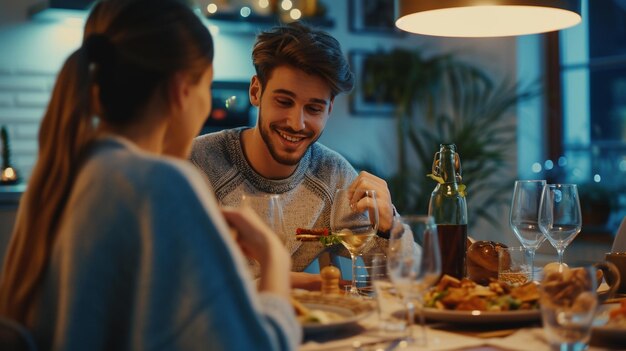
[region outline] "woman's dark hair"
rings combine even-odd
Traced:
[[[259,35],[253,49],[252,57],[257,76],[264,88],[273,70],[278,66],[287,65],[300,69],[309,74],[319,76],[330,85],[332,97],[351,90],[354,84],[354,77],[347,61],[343,55],[338,41],[325,32],[313,29],[301,23],[296,22],[276,27]]]
[[[199,80],[213,60],[213,45],[211,35],[201,21],[185,3],[175,0],[104,0],[94,6],[86,23],[83,45],[66,60],[59,74],[40,129],[38,159],[22,199],[0,282],[0,315],[8,316],[29,326],[33,324],[33,307],[37,300],[37,290],[48,262],[52,245],[55,241],[58,223],[63,213],[72,185],[81,165],[81,160],[95,136],[94,115],[110,124],[125,125],[141,117],[143,109],[155,94],[161,94],[163,101],[168,101],[167,87],[177,74],[184,73]]]
[[[96,64],[95,74],[94,78],[99,87],[99,95],[102,106],[103,118],[110,122],[124,122],[136,115],[156,90],[164,87],[175,72],[186,71],[196,76],[198,80],[213,58],[213,46],[212,39],[207,29],[187,5],[179,1],[145,0],[136,0],[129,3],[107,28],[87,36],[84,45],[89,61]],[[163,99],[167,98],[167,93],[163,91]]]

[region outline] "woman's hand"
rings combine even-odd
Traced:
[[[291,268],[291,258],[285,247],[278,237],[261,219],[251,208],[223,208],[222,212],[229,225],[237,231],[236,240],[245,255],[253,258],[259,262],[261,267],[261,272],[259,290],[264,291],[269,291],[289,297],[290,285],[290,280],[289,275]]]
[[[285,251],[284,246],[273,232],[261,219],[254,211],[249,208],[244,207],[242,208],[223,208],[222,212],[228,223],[236,232],[236,240],[242,250],[246,255],[255,259],[262,265],[267,262],[271,254],[284,254],[280,251]]]

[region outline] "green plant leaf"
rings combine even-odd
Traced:
[[[327,236],[320,236],[319,241],[321,243],[325,246],[331,246],[339,244],[341,244],[342,240],[341,237],[333,234],[331,234]]]

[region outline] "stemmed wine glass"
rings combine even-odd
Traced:
[[[297,247],[297,242],[294,235],[290,235],[284,230],[283,207],[281,196],[277,194],[243,194],[241,197],[241,201],[240,206],[247,206],[253,209],[259,216],[275,233],[278,236],[290,253],[293,253]]]
[[[580,231],[582,226],[581,212],[577,187],[575,184],[548,184],[543,187],[539,213],[539,227],[555,249],[557,250],[559,258],[559,263],[563,265],[563,258],[564,250]]]
[[[378,211],[375,190],[366,190],[359,202],[364,201],[368,204],[364,209],[358,209],[356,203],[352,201],[353,193],[346,189],[338,189],[335,194],[331,210],[331,228],[332,234],[340,237],[342,245],[350,252],[352,263],[352,282],[349,294],[354,297],[360,297],[356,284],[356,264],[357,258],[370,241],[374,238],[378,229],[379,221]]]
[[[546,180],[518,180],[515,183],[510,213],[510,225],[516,236],[524,248],[527,256],[530,267],[530,280],[534,282],[534,262],[535,252],[540,245],[545,241],[546,237],[539,228],[539,210],[543,188],[546,184]]]
[[[412,328],[414,317],[415,301],[417,301],[422,335],[422,345],[426,347],[427,341],[423,313],[423,296],[427,289],[438,281],[442,269],[441,256],[436,225],[432,216],[404,216],[399,220],[395,219],[390,235],[387,256],[387,267],[390,278],[406,304],[407,312],[407,343],[412,344],[417,344],[412,332]]]

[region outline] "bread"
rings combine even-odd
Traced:
[[[469,278],[479,284],[484,285],[488,285],[491,280],[497,280],[498,276],[498,248],[506,248],[507,246],[501,243],[490,241],[476,241],[470,245],[467,251],[467,273]]]

